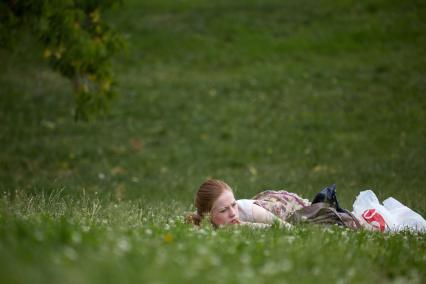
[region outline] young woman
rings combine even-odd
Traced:
[[[286,227],[303,222],[325,225],[335,224],[352,229],[363,229],[384,231],[392,226],[397,229],[403,229],[403,226],[397,227],[395,222],[389,219],[390,215],[386,216],[387,224],[382,216],[371,209],[367,210],[360,216],[355,217],[350,211],[340,208],[335,195],[335,186],[328,187],[315,196],[312,202],[297,195],[286,191],[264,191],[258,194],[252,199],[244,199],[236,200],[229,185],[220,180],[209,179],[201,185],[196,195],[195,202],[196,211],[187,217],[187,221],[199,226],[203,218],[208,218],[214,227],[229,225],[248,225],[256,227],[264,227],[276,222]],[[426,221],[418,214],[405,206],[404,213],[409,212],[416,215],[417,226],[420,231],[426,229]],[[358,197],[354,204],[354,208],[360,204],[360,196],[368,192],[364,190]]]
[[[196,195],[195,202],[196,211],[189,216],[188,220],[196,225],[200,225],[203,218],[209,218],[212,225],[216,227],[225,225],[238,224],[272,224],[278,222],[286,226],[289,226],[285,219],[278,218],[278,216],[267,210],[263,206],[257,204],[257,200],[252,200],[246,199],[236,200],[229,185],[220,180],[211,179],[204,182],[200,187]],[[304,205],[308,205],[309,201],[302,199],[296,195],[291,195],[290,202],[288,202],[288,208],[292,210],[297,208],[301,208],[300,202]],[[294,201],[297,197],[298,201]]]
[[[338,218],[332,218],[334,213],[338,214],[334,208],[330,208],[324,203],[320,203],[312,205],[308,200],[302,198],[296,194],[285,191],[274,191],[270,190],[259,193],[252,199],[244,199],[236,200],[230,186],[221,180],[209,179],[201,185],[196,195],[195,202],[196,211],[189,216],[188,221],[199,226],[203,218],[208,217],[213,226],[233,225],[237,224],[263,227],[259,224],[271,225],[269,224],[277,223],[288,228],[292,226],[289,221],[293,224],[302,222],[309,217],[313,223],[334,224],[346,225]],[[321,215],[319,221],[317,215]]]

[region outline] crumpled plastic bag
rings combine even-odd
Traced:
[[[372,190],[366,190],[360,192],[353,205],[353,214],[360,220],[364,221],[374,228],[383,232],[388,231],[394,231],[409,230],[413,231],[426,232],[426,220],[419,214],[415,212],[392,197],[387,198],[382,205]]]
[[[389,211],[394,218],[398,230],[405,229],[410,229],[415,231],[419,231],[426,232],[426,221],[419,213],[415,212],[392,197],[390,197],[383,201],[384,207]]]

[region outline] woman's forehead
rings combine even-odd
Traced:
[[[234,196],[232,192],[228,190],[227,190],[223,192],[214,203],[213,206],[213,208],[225,207],[231,205],[235,200]]]

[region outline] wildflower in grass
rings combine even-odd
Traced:
[[[78,257],[78,255],[74,248],[70,247],[66,246],[68,247],[65,247],[63,252],[65,257],[70,260],[73,261],[75,261]]]
[[[34,232],[34,237],[37,241],[42,242],[44,239],[44,235],[42,231],[38,229]]]
[[[128,240],[124,238],[119,240],[118,239],[117,245],[116,247],[118,252],[120,253],[121,252],[128,252],[131,248],[131,246]]]
[[[197,249],[197,254],[199,254],[201,256],[205,256],[209,254],[209,252],[205,245],[198,245],[196,251]]]
[[[214,266],[218,266],[217,267],[221,265],[221,260],[218,256],[214,255],[210,255],[209,260],[210,265]]]
[[[250,281],[253,281],[254,276],[255,278],[255,273],[253,269],[251,267],[247,266],[241,271],[240,276],[239,280],[238,278],[239,283],[246,283]]]
[[[260,268],[259,272],[264,275],[269,276],[271,276],[278,273],[280,271],[277,268],[276,264],[273,262],[267,262]]]
[[[75,231],[74,230],[71,234],[71,241],[75,244],[80,244],[82,239],[81,234],[79,232]]]
[[[172,243],[174,239],[173,238],[172,234],[168,233],[163,236],[163,241],[166,243]]]
[[[290,245],[294,242],[295,238],[294,236],[288,236],[284,238],[287,240]]]
[[[240,261],[241,263],[246,265],[250,263],[251,262],[251,258],[249,254],[242,254],[240,257]]]
[[[186,251],[186,248],[184,244],[182,243],[178,243],[177,245],[177,249],[180,251]]]

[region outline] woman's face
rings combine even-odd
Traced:
[[[218,198],[214,203],[211,212],[211,220],[213,224],[217,225],[240,224],[238,210],[238,206],[233,194],[230,190],[225,190]]]

